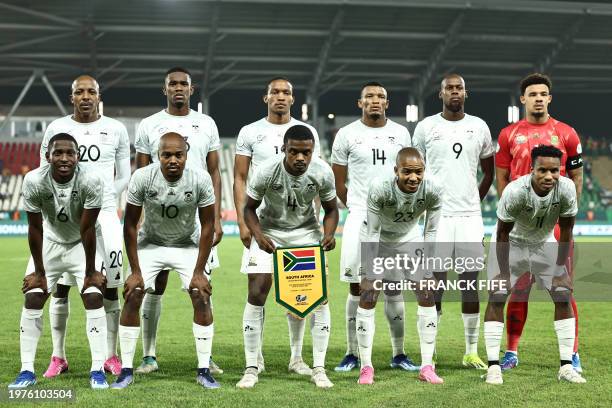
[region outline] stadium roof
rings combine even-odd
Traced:
[[[442,74],[455,70],[465,76],[471,91],[514,92],[519,78],[535,70],[554,74],[555,92],[612,92],[612,3],[595,2],[528,0],[480,0],[462,1],[440,0],[222,0],[136,0],[66,1],[0,0],[0,86],[24,86],[35,70],[42,71],[54,86],[67,86],[77,73],[92,72],[102,79],[103,90],[112,87],[160,87],[160,76],[172,65],[187,66],[208,96],[222,89],[258,89],[271,76],[282,75],[290,77],[295,86],[317,97],[333,90],[351,90],[368,80],[378,79],[394,89],[404,90],[420,100],[432,93]]]

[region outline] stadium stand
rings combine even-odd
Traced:
[[[609,144],[591,138],[587,138],[591,155],[585,164],[583,196],[581,200],[578,219],[590,221],[595,220],[603,220],[612,221],[612,158],[608,157],[609,153]],[[0,211],[7,212],[19,211],[23,209],[21,204],[20,195],[23,176],[30,170],[39,166],[40,143],[32,142],[16,142],[6,141],[0,143],[0,170],[2,174],[0,181]],[[219,153],[220,159],[220,169],[222,181],[222,208],[230,219],[234,219],[233,188],[233,161],[235,150],[233,140],[224,139]],[[483,213],[485,217],[495,218],[495,211],[498,199],[494,184],[482,204]]]

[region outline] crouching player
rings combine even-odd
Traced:
[[[145,292],[154,292],[157,275],[162,271],[173,269],[180,275],[183,289],[189,292],[194,310],[193,327],[198,365],[197,382],[205,388],[219,388],[218,384],[210,374],[209,365],[213,335],[213,317],[210,305],[211,287],[208,280],[209,273],[205,268],[212,245],[215,214],[214,210],[215,198],[211,179],[207,172],[193,168],[185,168],[187,156],[187,146],[183,137],[176,133],[167,133],[161,137],[159,147],[159,162],[137,170],[130,179],[125,217],[124,236],[131,272],[124,285],[124,296],[125,302],[120,319],[119,334],[123,367],[120,375],[110,387],[118,389],[127,388],[133,381],[133,360],[140,327],[139,311]],[[137,237],[137,227],[144,206],[145,217]],[[200,235],[195,224],[197,210],[201,227]]]
[[[244,209],[244,220],[252,235],[247,273],[261,275],[273,273],[273,253],[276,246],[294,246],[320,244],[324,251],[334,250],[335,244],[334,234],[339,221],[333,173],[329,165],[317,158],[312,158],[316,143],[312,131],[304,125],[294,125],[285,132],[282,149],[283,154],[269,159],[259,166],[247,184],[247,202]],[[237,388],[253,388],[258,381],[258,356],[261,345],[261,335],[264,305],[271,285],[271,279],[249,281],[249,291],[243,319],[243,327],[246,367],[243,377],[237,384]],[[329,388],[333,386],[325,371],[325,357],[329,340],[331,320],[329,306],[326,302],[312,312],[311,329],[313,341],[313,367],[311,380],[318,388]],[[325,213],[323,221],[323,238],[312,201],[318,196]]]
[[[422,157],[416,148],[402,148],[397,154],[395,170],[395,176],[377,180],[371,184],[367,201],[367,217],[361,229],[362,243],[371,247],[361,249],[366,258],[370,254],[377,257],[386,252],[394,259],[396,254],[405,253],[417,259],[424,259],[435,240],[437,226],[440,216],[442,189],[430,179],[424,180],[425,165]],[[422,266],[409,271],[392,268],[384,273],[380,271],[366,270],[366,276],[362,279],[360,301],[357,311],[357,335],[361,368],[358,384],[372,384],[374,380],[374,369],[371,361],[372,347],[375,329],[375,308],[381,287],[390,283],[396,284],[411,281],[418,301],[417,318],[417,326],[420,342],[422,363],[418,379],[434,384],[442,384],[443,380],[435,372],[432,361],[437,333],[437,315],[433,291],[427,289],[427,280],[433,278]],[[426,212],[427,216],[425,227],[425,242],[427,246],[425,254],[423,252],[423,241],[418,224],[419,217]],[[397,298],[399,291],[392,296]]]
[[[13,389],[36,385],[34,370],[35,355],[43,324],[43,308],[50,292],[54,291],[59,278],[65,272],[75,279],[86,310],[86,330],[92,357],[90,380],[91,387],[95,389],[108,388],[103,369],[107,346],[107,325],[102,294],[105,288],[106,277],[96,270],[96,222],[102,203],[102,180],[97,175],[83,171],[78,164],[78,144],[72,136],[60,132],[49,139],[46,158],[50,165],[41,167],[28,173],[24,180],[22,193],[28,218],[28,240],[32,257],[28,265],[22,289],[25,296],[25,303],[21,316],[20,328],[21,370],[16,380],[8,386]]]
[[[505,188],[498,204],[497,213],[498,220],[496,242],[491,244],[488,269],[488,277],[496,282],[497,288],[491,291],[485,317],[485,340],[489,364],[485,379],[488,384],[503,384],[499,358],[500,346],[504,325],[504,308],[508,293],[507,288],[513,288],[517,281],[525,271],[530,272],[546,287],[555,305],[554,327],[557,335],[560,358],[558,379],[574,383],[586,383],[585,379],[572,367],[572,356],[575,337],[575,319],[570,302],[572,285],[566,265],[577,207],[576,190],[570,178],[560,177],[560,163],[563,153],[553,146],[541,145],[531,151],[532,174],[523,176],[512,182]],[[560,238],[557,246],[552,232],[558,221],[560,228]]]

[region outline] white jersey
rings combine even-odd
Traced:
[[[81,240],[80,230],[81,218],[84,209],[102,208],[103,192],[99,189],[102,182],[101,178],[94,172],[86,172],[79,164],[72,179],[65,184],[61,184],[52,179],[50,166],[39,167],[27,173],[23,182],[22,191],[24,207],[27,212],[42,213],[44,222],[43,227],[43,233],[44,239],[61,244],[74,244]]]
[[[137,129],[135,144],[135,151],[149,155],[154,163],[159,162],[158,153],[160,137],[169,132],[177,133],[183,137],[187,143],[188,150],[187,159],[187,166],[207,170],[207,164],[206,160],[209,152],[219,150],[221,146],[217,127],[215,122],[210,116],[190,110],[188,115],[182,116],[172,115],[163,110],[142,120]]]
[[[259,166],[247,184],[247,195],[257,201],[263,201],[265,205],[258,208],[258,215],[262,230],[269,235],[282,241],[289,235],[306,235],[313,232],[319,231],[319,224],[315,215],[313,201],[318,195],[323,203],[335,199],[336,195],[333,172],[327,163],[318,158],[313,158],[306,172],[300,176],[294,176],[288,173],[283,164],[285,156],[280,155],[270,159]]]
[[[242,127],[237,138],[236,145],[236,154],[251,157],[251,171],[253,171],[262,163],[273,156],[281,154],[281,148],[283,145],[283,138],[288,128],[297,125],[302,125],[308,127],[313,134],[315,140],[314,157],[320,157],[320,145],[318,133],[312,126],[291,117],[289,122],[285,124],[274,124],[269,122],[266,117]]]
[[[333,164],[347,166],[348,173],[347,184],[347,207],[351,210],[358,210],[365,211],[367,207],[366,201],[370,184],[375,177],[392,174],[398,151],[411,145],[409,130],[403,126],[387,118],[385,126],[376,128],[367,126],[359,119],[338,130],[333,143],[331,160]]]
[[[137,206],[144,207],[144,220],[139,232],[139,245],[143,246],[149,243],[160,246],[171,247],[199,246],[199,229],[196,223],[196,215],[199,207],[206,207],[215,203],[215,197],[211,177],[205,170],[194,168],[185,168],[182,176],[177,182],[170,182],[165,179],[158,164],[152,164],[135,171],[129,183],[127,203]]]
[[[79,163],[80,167],[92,172],[93,171],[100,175],[104,185],[103,209],[116,209],[117,198],[114,184],[115,180],[115,167],[119,165],[120,161],[130,157],[130,142],[126,128],[122,123],[114,119],[104,116],[91,123],[81,123],[74,120],[71,115],[57,119],[50,123],[46,130],[42,140],[40,154],[42,166],[46,161],[45,155],[48,149],[48,143],[51,137],[59,133],[67,133],[74,137],[78,144],[80,158]]]
[[[538,196],[533,189],[531,182],[531,173],[517,179],[506,186],[499,201],[497,208],[497,216],[502,222],[514,223],[514,227],[510,234],[510,240],[517,243],[538,244],[547,241],[551,236],[555,225],[560,217],[574,217],[577,213],[577,197],[574,183],[568,178],[560,176],[555,188],[543,197]]]
[[[415,193],[406,193],[400,190],[397,184],[395,176],[387,176],[375,179],[370,187],[367,202],[368,209],[367,222],[369,232],[379,232],[371,230],[380,228],[379,233],[380,242],[401,242],[420,235],[418,220],[423,213],[427,212],[427,217],[425,225],[425,240],[434,241],[442,203],[442,190],[440,185],[431,179],[423,179]],[[372,238],[370,233],[369,237],[365,240]]]
[[[413,140],[413,146],[419,150],[426,162],[426,175],[431,175],[443,182],[444,192],[442,211],[443,216],[462,216],[481,215],[480,200],[478,186],[477,173],[480,160],[493,156],[495,152],[492,142],[489,128],[483,120],[475,116],[465,114],[463,119],[456,121],[449,121],[443,118],[441,113],[427,117],[419,122],[415,130]]]

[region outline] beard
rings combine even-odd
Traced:
[[[446,109],[454,113],[460,112],[463,108],[463,104],[461,103],[449,103],[445,104]]]
[[[546,113],[543,111],[536,111],[538,112],[533,112],[531,115],[535,118],[540,118],[544,117]]]
[[[371,120],[375,121],[379,120],[382,116],[382,113],[380,112],[373,112],[368,115]]]
[[[173,101],[172,105],[173,104],[177,109],[180,109],[184,107],[185,105],[185,101]]]

